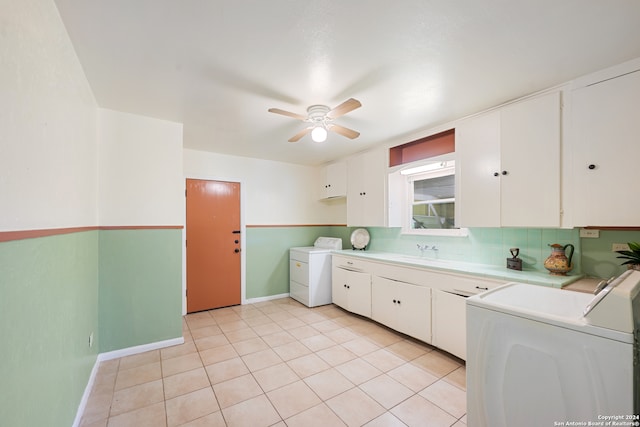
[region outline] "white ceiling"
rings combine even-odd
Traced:
[[[592,72],[640,56],[640,0],[160,0],[55,0],[100,107],[184,123],[184,147],[200,150],[304,164],[320,164],[382,143],[401,142],[420,131]],[[333,107],[353,96],[364,105],[335,121],[362,134],[353,141],[331,132],[325,143],[313,143],[308,135],[295,145],[286,141],[305,126],[301,121],[266,112],[273,107],[304,114],[308,105],[323,104]]]

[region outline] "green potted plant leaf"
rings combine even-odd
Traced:
[[[617,258],[625,260],[621,265],[626,265],[630,269],[640,270],[640,244],[636,242],[629,242],[628,245],[630,250],[616,251],[620,255]]]

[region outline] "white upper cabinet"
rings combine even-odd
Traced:
[[[500,178],[494,175],[500,171],[500,111],[493,111],[464,121],[456,127],[456,177],[457,181],[456,190],[456,225],[460,227],[500,227]]]
[[[387,149],[376,149],[361,154],[348,159],[347,164],[347,226],[378,226],[382,227],[386,226],[386,193]]]
[[[456,128],[456,148],[458,187],[456,200],[457,226],[464,227],[559,227],[561,220],[560,193],[560,168],[561,104],[559,92],[552,92],[524,100],[461,122]]]
[[[347,193],[347,166],[345,161],[340,161],[338,162],[329,164],[322,168],[321,175],[320,198],[322,199],[342,197],[345,197]]]
[[[640,154],[640,69],[620,76],[593,83],[585,87],[575,89],[571,94],[571,121],[570,125],[572,164],[572,184],[568,195],[572,201],[572,226],[640,226],[640,198],[636,196],[637,190],[635,175],[638,169]]]

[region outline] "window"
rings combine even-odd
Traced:
[[[389,189],[401,197],[395,197],[395,205],[398,209],[401,225],[405,234],[413,234],[453,236],[467,236],[467,229],[456,228],[455,217],[455,163],[452,159],[453,155],[447,155],[407,165],[403,169],[398,169],[390,175],[390,183],[395,183],[395,189]]]
[[[443,162],[441,167],[433,171],[408,175],[409,200],[411,205],[409,210],[411,217],[408,225],[410,229],[450,229],[455,228],[455,173],[453,161],[449,162]]]
[[[403,233],[414,234],[453,236],[468,236],[467,230],[456,228],[455,221],[455,129],[449,129],[414,141],[390,148],[390,172],[388,177],[389,213],[389,227],[403,227]]]

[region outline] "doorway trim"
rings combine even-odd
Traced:
[[[241,252],[240,251],[241,261],[240,281],[241,287],[241,305],[247,304],[246,293],[246,225],[245,221],[246,191],[246,183],[241,179],[221,176],[202,174],[194,174],[190,173],[183,176],[183,192],[186,191],[186,180],[190,179],[231,182],[240,184],[240,226],[241,232],[240,236]],[[182,299],[182,315],[187,315],[186,285],[186,227],[186,196],[183,199],[183,208],[184,222],[185,226],[182,233]]]

